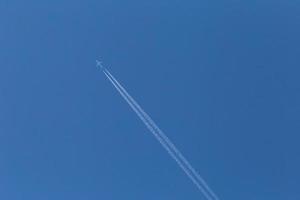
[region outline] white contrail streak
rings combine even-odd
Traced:
[[[137,109],[148,122],[157,133],[167,144],[171,150],[175,152],[175,153],[178,157],[185,165],[191,172],[201,184],[205,190],[207,190],[210,195],[216,200],[218,200],[219,199],[216,194],[212,191],[208,185],[195,169],[192,166],[178,149],[170,140],[166,135],[156,124],[151,118],[139,105],[129,94],[126,90],[114,77],[108,70],[104,69],[105,73],[108,74],[115,83],[127,98],[134,104]]]
[[[208,200],[218,200],[218,197],[212,191],[200,175],[196,171],[186,159],[182,154],[170,140],[160,129],[150,117],[138,104],[128,93],[116,79],[112,76],[108,70],[104,69],[103,71],[106,76],[113,85],[124,99],[134,111],[143,122],[150,131],[166,150],[169,154],[183,170],[191,180],[204,195]]]

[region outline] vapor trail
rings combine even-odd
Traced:
[[[159,128],[151,118],[143,110],[139,105],[128,93],[116,79],[112,76],[108,70],[104,69],[103,71],[106,76],[113,85],[124,99],[134,111],[143,122],[150,131],[161,144],[169,154],[183,170],[191,180],[204,195],[208,200],[218,200],[218,197],[212,191],[201,177],[176,147],[163,132]]]
[[[192,166],[178,149],[166,135],[156,124],[151,118],[139,105],[129,94],[126,90],[114,77],[107,69],[104,69],[105,73],[108,74],[115,83],[123,93],[132,103],[136,108],[148,122],[157,133],[165,142],[168,146],[185,165],[192,174],[200,183],[204,189],[208,191],[208,192],[215,200],[219,200],[219,199],[216,194],[212,191],[208,185],[200,175]]]

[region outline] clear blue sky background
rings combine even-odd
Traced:
[[[102,58],[107,68],[127,87],[130,92],[182,151],[222,200],[291,200],[300,199],[300,149],[299,145],[300,137],[300,1],[260,0],[255,1],[221,0],[208,1],[158,0],[145,1],[135,0],[64,0],[34,1],[0,0],[0,199],[11,200],[100,200],[132,199],[159,200],[205,199],[201,194],[150,134],[101,73],[95,69],[95,59]]]

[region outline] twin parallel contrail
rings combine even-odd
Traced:
[[[208,185],[195,169],[192,166],[178,149],[170,140],[165,134],[156,124],[151,118],[141,107],[129,94],[125,89],[115,78],[108,70],[103,67],[101,63],[97,61],[97,66],[100,66],[103,72],[108,79],[123,98],[133,110],[149,130],[173,159],[189,178],[208,200],[219,200],[216,194],[212,191]]]

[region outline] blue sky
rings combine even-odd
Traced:
[[[222,200],[291,200],[300,199],[300,156],[299,137],[300,129],[300,56],[300,2],[275,0],[245,1],[230,0],[202,1],[158,0],[148,1],[126,0],[93,0],[87,1],[71,0],[34,1],[0,0],[0,199],[18,200],[49,199],[65,200],[128,199],[160,200],[205,199],[161,147],[100,72],[95,69],[95,59],[101,58],[107,67],[120,81],[160,126],[191,162]]]

